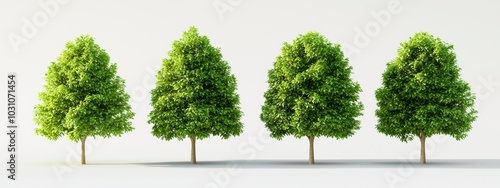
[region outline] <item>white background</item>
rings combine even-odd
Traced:
[[[69,0],[8,1],[1,0],[0,5],[0,55],[1,76],[14,71],[18,76],[19,168],[18,181],[13,182],[4,177],[0,178],[1,187],[65,187],[108,186],[131,187],[143,185],[155,185],[163,187],[305,187],[331,187],[338,184],[344,187],[414,187],[421,186],[498,187],[500,148],[498,108],[500,104],[500,70],[497,46],[500,42],[500,2],[492,0],[475,1],[387,0],[365,1],[339,0],[335,1],[317,0],[282,0],[278,1],[252,0],[127,1]],[[360,97],[365,108],[361,117],[361,128],[353,137],[343,140],[316,138],[316,157],[318,164],[314,166],[305,165],[308,155],[308,140],[289,137],[279,141],[265,137],[268,133],[259,117],[264,92],[267,88],[267,72],[271,67],[283,44],[309,31],[318,31],[331,41],[342,45],[354,71],[353,79],[359,82],[363,90]],[[463,79],[469,83],[477,98],[478,118],[466,139],[457,141],[447,136],[437,136],[428,140],[428,167],[403,164],[418,162],[414,154],[419,150],[418,140],[406,143],[379,133],[375,129],[376,119],[374,112],[377,107],[374,92],[381,84],[381,76],[387,62],[395,58],[399,45],[418,31],[427,31],[454,46]],[[189,165],[189,140],[162,141],[152,136],[147,115],[151,109],[149,91],[154,87],[156,71],[170,49],[173,41],[179,39],[188,26],[196,26],[201,34],[209,37],[213,45],[220,48],[224,59],[228,61],[237,80],[245,129],[242,135],[225,140],[215,137],[197,142],[198,166]],[[112,62],[118,64],[118,74],[126,80],[126,90],[131,96],[131,104],[136,115],[133,121],[134,131],[112,139],[89,139],[86,167],[79,165],[79,144],[71,142],[64,137],[56,141],[50,141],[34,134],[33,107],[38,103],[37,94],[44,89],[44,75],[50,62],[56,60],[66,43],[83,34],[91,34],[100,46],[108,52]],[[11,42],[13,36],[24,38],[23,43],[17,44]],[[6,160],[7,150],[0,148],[0,156]],[[226,168],[227,163],[236,165],[236,173],[231,173],[233,167]],[[0,93],[6,93],[6,84],[1,84]],[[7,139],[5,134],[2,145],[6,148]],[[0,106],[7,106],[5,100],[0,100]],[[6,108],[2,107],[1,114],[6,114]],[[30,24],[34,30],[27,30]]]

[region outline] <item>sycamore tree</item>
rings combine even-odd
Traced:
[[[243,126],[240,120],[242,113],[239,106],[239,97],[236,91],[237,85],[235,76],[231,74],[230,67],[227,62],[223,60],[219,49],[212,46],[208,37],[199,35],[196,27],[190,27],[188,31],[184,32],[181,39],[174,42],[168,58],[163,60],[162,68],[157,73],[156,87],[151,92],[151,104],[153,108],[149,115],[149,123],[153,125],[152,134],[160,139],[169,140],[175,138],[181,140],[187,137],[191,140],[191,163],[196,164],[196,152],[195,145],[196,139],[203,139],[212,136],[219,136],[224,139],[241,134]]]
[[[268,73],[268,80],[269,88],[264,94],[265,102],[262,108],[261,118],[273,138],[280,139],[290,134],[298,138],[307,137],[309,141],[309,164],[314,164],[314,138],[322,136],[342,139],[352,136],[360,127],[360,121],[355,118],[360,116],[363,108],[358,95],[361,89],[358,83],[354,82],[351,78],[352,67],[348,65],[348,60],[344,56],[339,44],[333,45],[323,36],[316,32],[310,32],[297,38],[290,44],[286,42],[282,48],[282,53],[277,58],[272,69]]]
[[[425,147],[425,139],[437,134],[449,135],[458,140],[465,138],[472,127],[472,123],[476,118],[477,111],[473,108],[475,98],[468,84],[460,78],[460,69],[457,64],[453,46],[448,44],[426,32],[421,32],[416,34],[400,46],[396,59],[388,63],[385,71],[382,76],[382,87],[376,90],[376,96],[378,108],[375,113],[378,118],[377,130],[386,135],[398,138],[405,143],[416,137],[420,138],[421,148],[420,164],[426,164]]]
[[[85,142],[88,137],[94,137],[98,136],[103,137],[119,136],[126,132],[133,130],[130,120],[134,115],[128,102],[130,97],[125,91],[125,81],[117,75],[117,65],[109,62],[110,58],[108,54],[96,44],[91,36],[85,35],[79,37],[74,41],[67,43],[64,50],[56,61],[50,64],[45,75],[46,81],[44,88],[45,90],[39,93],[39,98],[41,103],[35,106],[34,115],[34,121],[39,126],[35,130],[36,134],[43,136],[51,140],[55,140],[65,135],[72,141],[81,142],[81,164],[86,164],[85,153]]]

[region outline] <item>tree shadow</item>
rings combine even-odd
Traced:
[[[130,163],[115,163],[111,162],[103,163],[90,163],[86,165],[134,165],[150,167],[184,168],[222,168],[263,169],[276,169],[299,168],[309,168],[332,169],[355,168],[409,168],[407,167],[430,169],[434,168],[449,169],[457,168],[466,169],[500,169],[500,159],[440,159],[428,160],[426,164],[419,164],[417,160],[406,160],[384,159],[355,159],[347,160],[342,159],[338,160],[316,160],[316,164],[309,165],[307,160],[231,160],[209,161],[200,161],[196,164],[192,164],[188,161],[156,162]]]

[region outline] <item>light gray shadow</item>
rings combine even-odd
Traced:
[[[183,168],[225,168],[231,165],[237,165],[238,168],[247,169],[256,169],[261,168],[272,169],[295,168],[320,168],[324,169],[347,168],[397,168],[410,166],[416,168],[432,168],[449,169],[453,168],[472,169],[500,169],[500,159],[440,159],[430,160],[428,159],[427,164],[419,164],[417,159],[413,161],[390,159],[358,159],[346,160],[342,159],[340,160],[316,160],[316,164],[309,165],[307,160],[232,160],[210,161],[200,161],[196,164],[191,164],[187,161],[157,162],[131,163],[90,163],[86,165],[136,165],[150,167]]]

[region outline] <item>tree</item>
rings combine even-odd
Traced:
[[[281,140],[284,136],[292,135],[298,138],[306,136],[309,140],[309,164],[314,164],[314,138],[322,136],[343,139],[353,135],[355,131],[359,129],[360,122],[354,118],[362,115],[363,106],[359,100],[358,94],[361,90],[359,84],[352,81],[350,77],[352,69],[348,64],[348,59],[344,57],[343,53],[338,44],[333,45],[324,37],[316,32],[310,32],[297,38],[291,44],[285,43],[282,49],[282,54],[277,58],[273,68],[268,73],[268,80],[269,88],[264,94],[265,102],[262,108],[261,119],[270,132],[272,137]]]
[[[465,138],[467,133],[472,128],[471,124],[476,118],[477,111],[473,108],[475,98],[471,92],[468,84],[460,78],[460,69],[456,62],[456,56],[453,50],[453,46],[448,44],[426,32],[421,32],[416,34],[400,46],[396,59],[388,63],[385,71],[382,76],[383,81],[382,87],[376,90],[376,96],[378,108],[375,113],[378,118],[377,130],[386,135],[398,138],[404,142],[411,141],[415,136],[419,138],[421,143],[421,151],[420,164],[426,164],[425,143],[426,138],[439,134],[449,135],[458,140]]]
[[[110,58],[108,54],[95,43],[93,38],[88,35],[78,37],[74,42],[68,42],[65,49],[61,54],[57,61],[50,64],[45,75],[46,79],[45,91],[39,93],[40,104],[36,105],[34,113],[34,122],[40,126],[35,129],[36,134],[43,136],[51,140],[56,140],[65,134],[72,141],[76,142],[81,141],[81,164],[86,164],[85,151],[85,142],[88,137],[94,137],[99,136],[104,137],[119,136],[126,132],[133,130],[130,120],[134,115],[128,102],[129,96],[124,89],[124,80],[117,75],[117,65],[109,63]]]
[[[230,68],[227,62],[223,60],[219,49],[211,46],[208,37],[199,35],[196,27],[190,27],[182,36],[180,40],[173,42],[172,49],[168,54],[170,58],[164,59],[162,67],[157,74],[156,86],[151,92],[151,104],[153,108],[149,115],[150,119],[148,122],[153,125],[152,135],[168,141],[174,138],[181,140],[187,137],[191,140],[191,163],[196,164],[196,152],[195,143],[196,139],[203,139],[212,136],[219,136],[224,139],[241,134],[243,126],[240,120],[242,113],[239,106],[239,97],[235,90],[237,85],[235,76],[230,73]]]

